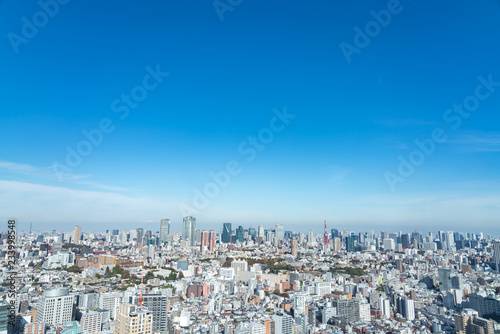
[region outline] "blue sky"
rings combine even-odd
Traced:
[[[171,218],[173,229],[180,232],[179,223],[186,211],[196,216],[199,228],[218,228],[225,220],[244,227],[282,223],[292,231],[320,230],[326,213],[330,227],[355,230],[426,230],[445,229],[484,231],[497,234],[500,214],[500,121],[500,86],[481,87],[481,94],[490,93],[455,130],[443,117],[448,109],[474,95],[481,79],[500,82],[500,1],[489,0],[476,3],[465,1],[401,1],[387,24],[369,35],[370,42],[351,55],[348,63],[340,46],[344,43],[355,46],[356,26],[364,33],[376,14],[396,6],[394,1],[341,2],[337,1],[220,1],[231,8],[220,17],[212,1],[77,1],[47,7],[54,15],[44,15],[38,1],[0,1],[0,50],[0,220],[16,216],[22,229],[32,223],[35,230],[53,229],[70,230],[77,222],[86,230],[145,227],[156,229],[161,218]],[[414,142],[432,138],[433,130],[441,128],[447,141],[435,144],[435,150],[407,176],[398,175],[399,157],[406,159],[418,148]],[[201,206],[195,207],[196,189],[201,192],[212,181],[209,173],[223,171],[231,160],[237,162],[240,171]],[[82,132],[98,129],[102,121],[110,128],[80,161],[61,174],[55,166],[67,165],[67,148],[75,150],[87,140]],[[292,116],[276,130],[251,162],[241,149],[250,147],[249,136],[265,135],[274,117],[285,109]],[[123,96],[146,91],[147,96],[120,118]],[[387,172],[399,177],[396,183],[387,182]],[[26,27],[39,19],[36,33]],[[157,81],[150,74],[155,71],[163,73]],[[147,82],[154,89],[144,90],[144,78]]]

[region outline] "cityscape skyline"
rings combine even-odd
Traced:
[[[17,218],[21,225],[30,222],[35,229],[77,224],[98,226],[154,222],[167,214],[174,222],[191,215],[211,225],[227,220],[237,224],[278,221],[289,225],[312,224],[324,214],[347,226],[402,226],[424,230],[436,226],[473,226],[492,231],[499,224],[500,200],[498,109],[500,102],[500,64],[497,59],[500,22],[498,0],[475,3],[446,1],[438,3],[381,1],[360,3],[323,2],[305,6],[299,2],[245,2],[223,15],[210,3],[170,2],[135,4],[127,0],[118,4],[92,1],[76,5],[72,1],[59,6],[56,14],[27,39],[28,21],[45,13],[38,3],[1,2],[0,30],[4,32],[0,114],[2,148],[0,155],[0,219]]]

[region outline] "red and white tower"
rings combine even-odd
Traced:
[[[325,219],[324,226],[325,224],[324,240],[323,244],[326,245],[330,244],[329,243],[327,229],[326,220],[326,216],[325,214]]]

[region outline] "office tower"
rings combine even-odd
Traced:
[[[73,237],[73,241],[71,241],[75,244],[79,244],[79,243],[81,239],[81,226],[77,225],[76,225],[74,229]]]
[[[257,232],[257,236],[260,237],[264,238],[265,236],[264,226],[260,225],[261,226],[258,226]]]
[[[415,312],[414,301],[410,299],[405,299],[404,302],[404,307],[402,315],[409,321],[413,321],[415,318]]]
[[[496,240],[494,241],[493,242],[493,248],[494,262],[496,265],[496,271],[499,272],[500,272],[500,240]]]
[[[248,231],[249,236],[253,236],[252,237],[256,236],[256,232],[257,233],[255,228],[250,227]]]
[[[205,230],[204,229],[201,233],[201,236],[200,251],[203,253],[208,250],[208,232]]]
[[[305,234],[301,232],[299,234],[299,243],[301,244],[303,243],[305,238]]]
[[[353,252],[355,251],[355,247],[354,236],[348,236],[345,238],[346,244],[346,251],[349,252]]]
[[[243,228],[244,227],[240,226],[236,229],[236,239],[240,242],[244,242],[244,237]]]
[[[275,334],[293,334],[293,319],[290,315],[282,314],[277,314],[272,316],[272,320],[274,321],[275,325]]]
[[[196,218],[195,218],[191,216],[188,216],[183,218],[183,225],[182,236],[185,241],[189,240],[189,245],[191,246],[195,246],[196,244]]]
[[[144,293],[143,296],[143,306],[152,313],[153,329],[153,333],[160,332],[164,333],[168,331],[167,324],[168,319],[167,315],[168,303],[168,298],[166,294],[158,293]],[[139,304],[139,296],[135,294],[132,298],[132,304],[137,305]]]
[[[211,252],[215,251],[215,246],[216,242],[215,237],[216,239],[216,234],[214,230],[210,230],[209,232],[208,239],[208,250]]]
[[[383,240],[387,238],[387,232],[385,231],[381,231],[381,235],[380,233],[381,237],[381,240]]]
[[[170,233],[170,219],[161,219],[160,226],[160,244],[162,243],[166,243],[167,241],[167,237]]]
[[[382,318],[387,319],[388,319],[391,317],[391,313],[390,300],[386,298],[380,297],[379,300],[379,308],[382,314]]]
[[[81,330],[85,333],[96,333],[101,331],[102,327],[102,312],[92,311],[90,312],[83,312],[80,321]]]
[[[402,235],[402,245],[404,249],[412,248],[411,247],[410,236],[411,235],[407,233]]]
[[[340,231],[336,229],[331,229],[331,238],[333,239],[337,237],[340,237]]]
[[[73,295],[69,295],[69,291],[68,288],[63,288],[59,289],[47,290],[38,301],[37,305],[36,322],[52,325],[68,322],[72,320],[73,306]]]
[[[284,239],[284,228],[282,224],[276,224],[275,227],[275,237],[280,241]]]
[[[395,243],[394,239],[390,238],[386,238],[388,239],[384,239],[383,242],[384,250],[394,250],[395,248]]]
[[[359,311],[358,309],[359,319],[361,321],[367,321],[367,322],[371,321],[370,305],[366,300],[364,301],[360,301],[358,305]]]
[[[291,242],[291,250],[292,256],[296,257],[298,253],[298,241],[296,239],[292,239]]]
[[[310,244],[314,242],[315,241],[314,239],[314,235],[312,230],[309,230],[308,233],[308,243]]]
[[[305,314],[306,308],[306,304],[308,296],[308,293],[304,292],[298,292],[294,294],[293,309],[294,307],[294,317]]]
[[[114,236],[118,236],[119,234],[119,230],[117,229],[113,229],[112,234]]]
[[[231,227],[231,223],[224,223],[223,226],[223,230],[221,239],[222,243],[231,243],[231,234],[232,230]]]
[[[337,237],[333,239],[333,248],[334,252],[337,252],[341,251],[341,239],[338,237]]]
[[[452,270],[447,268],[438,268],[439,288],[440,291],[447,291],[451,289],[451,276]]]
[[[138,306],[131,304],[120,304],[119,313],[118,311],[117,319],[115,322],[115,334],[138,334],[136,333],[153,334],[153,313],[144,307]]]
[[[144,239],[144,229],[142,228],[137,228],[137,246],[139,247],[144,246],[143,237]]]

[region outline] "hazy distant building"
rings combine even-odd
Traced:
[[[161,219],[160,226],[160,237],[159,235],[160,240],[160,244],[162,243],[166,243],[167,241],[167,237],[170,233],[170,219]]]
[[[76,225],[74,229],[73,238],[72,242],[76,244],[78,244],[80,242],[81,238],[81,226],[77,225]]]
[[[221,239],[222,243],[231,243],[231,234],[232,232],[231,227],[231,223],[224,223],[223,226],[222,238]]]
[[[195,246],[196,244],[196,218],[195,218],[191,216],[188,216],[183,218],[183,225],[182,234],[183,240],[189,240],[189,245],[191,246]]]
[[[236,229],[236,240],[240,242],[244,242],[244,233],[243,228],[244,227],[240,226]]]
[[[215,251],[216,238],[216,234],[214,230],[210,230],[208,236],[208,250],[211,252]]]
[[[208,233],[206,230],[202,230],[204,231],[201,231],[201,235],[200,250],[202,254],[208,250]]]
[[[275,229],[275,235],[276,239],[280,240],[280,241],[284,239],[284,228],[282,224],[276,224]]]
[[[144,237],[144,229],[142,228],[137,228],[137,246],[140,247],[144,245],[143,239]]]
[[[296,257],[298,254],[298,241],[296,239],[292,239],[291,242],[291,252],[292,256]]]

